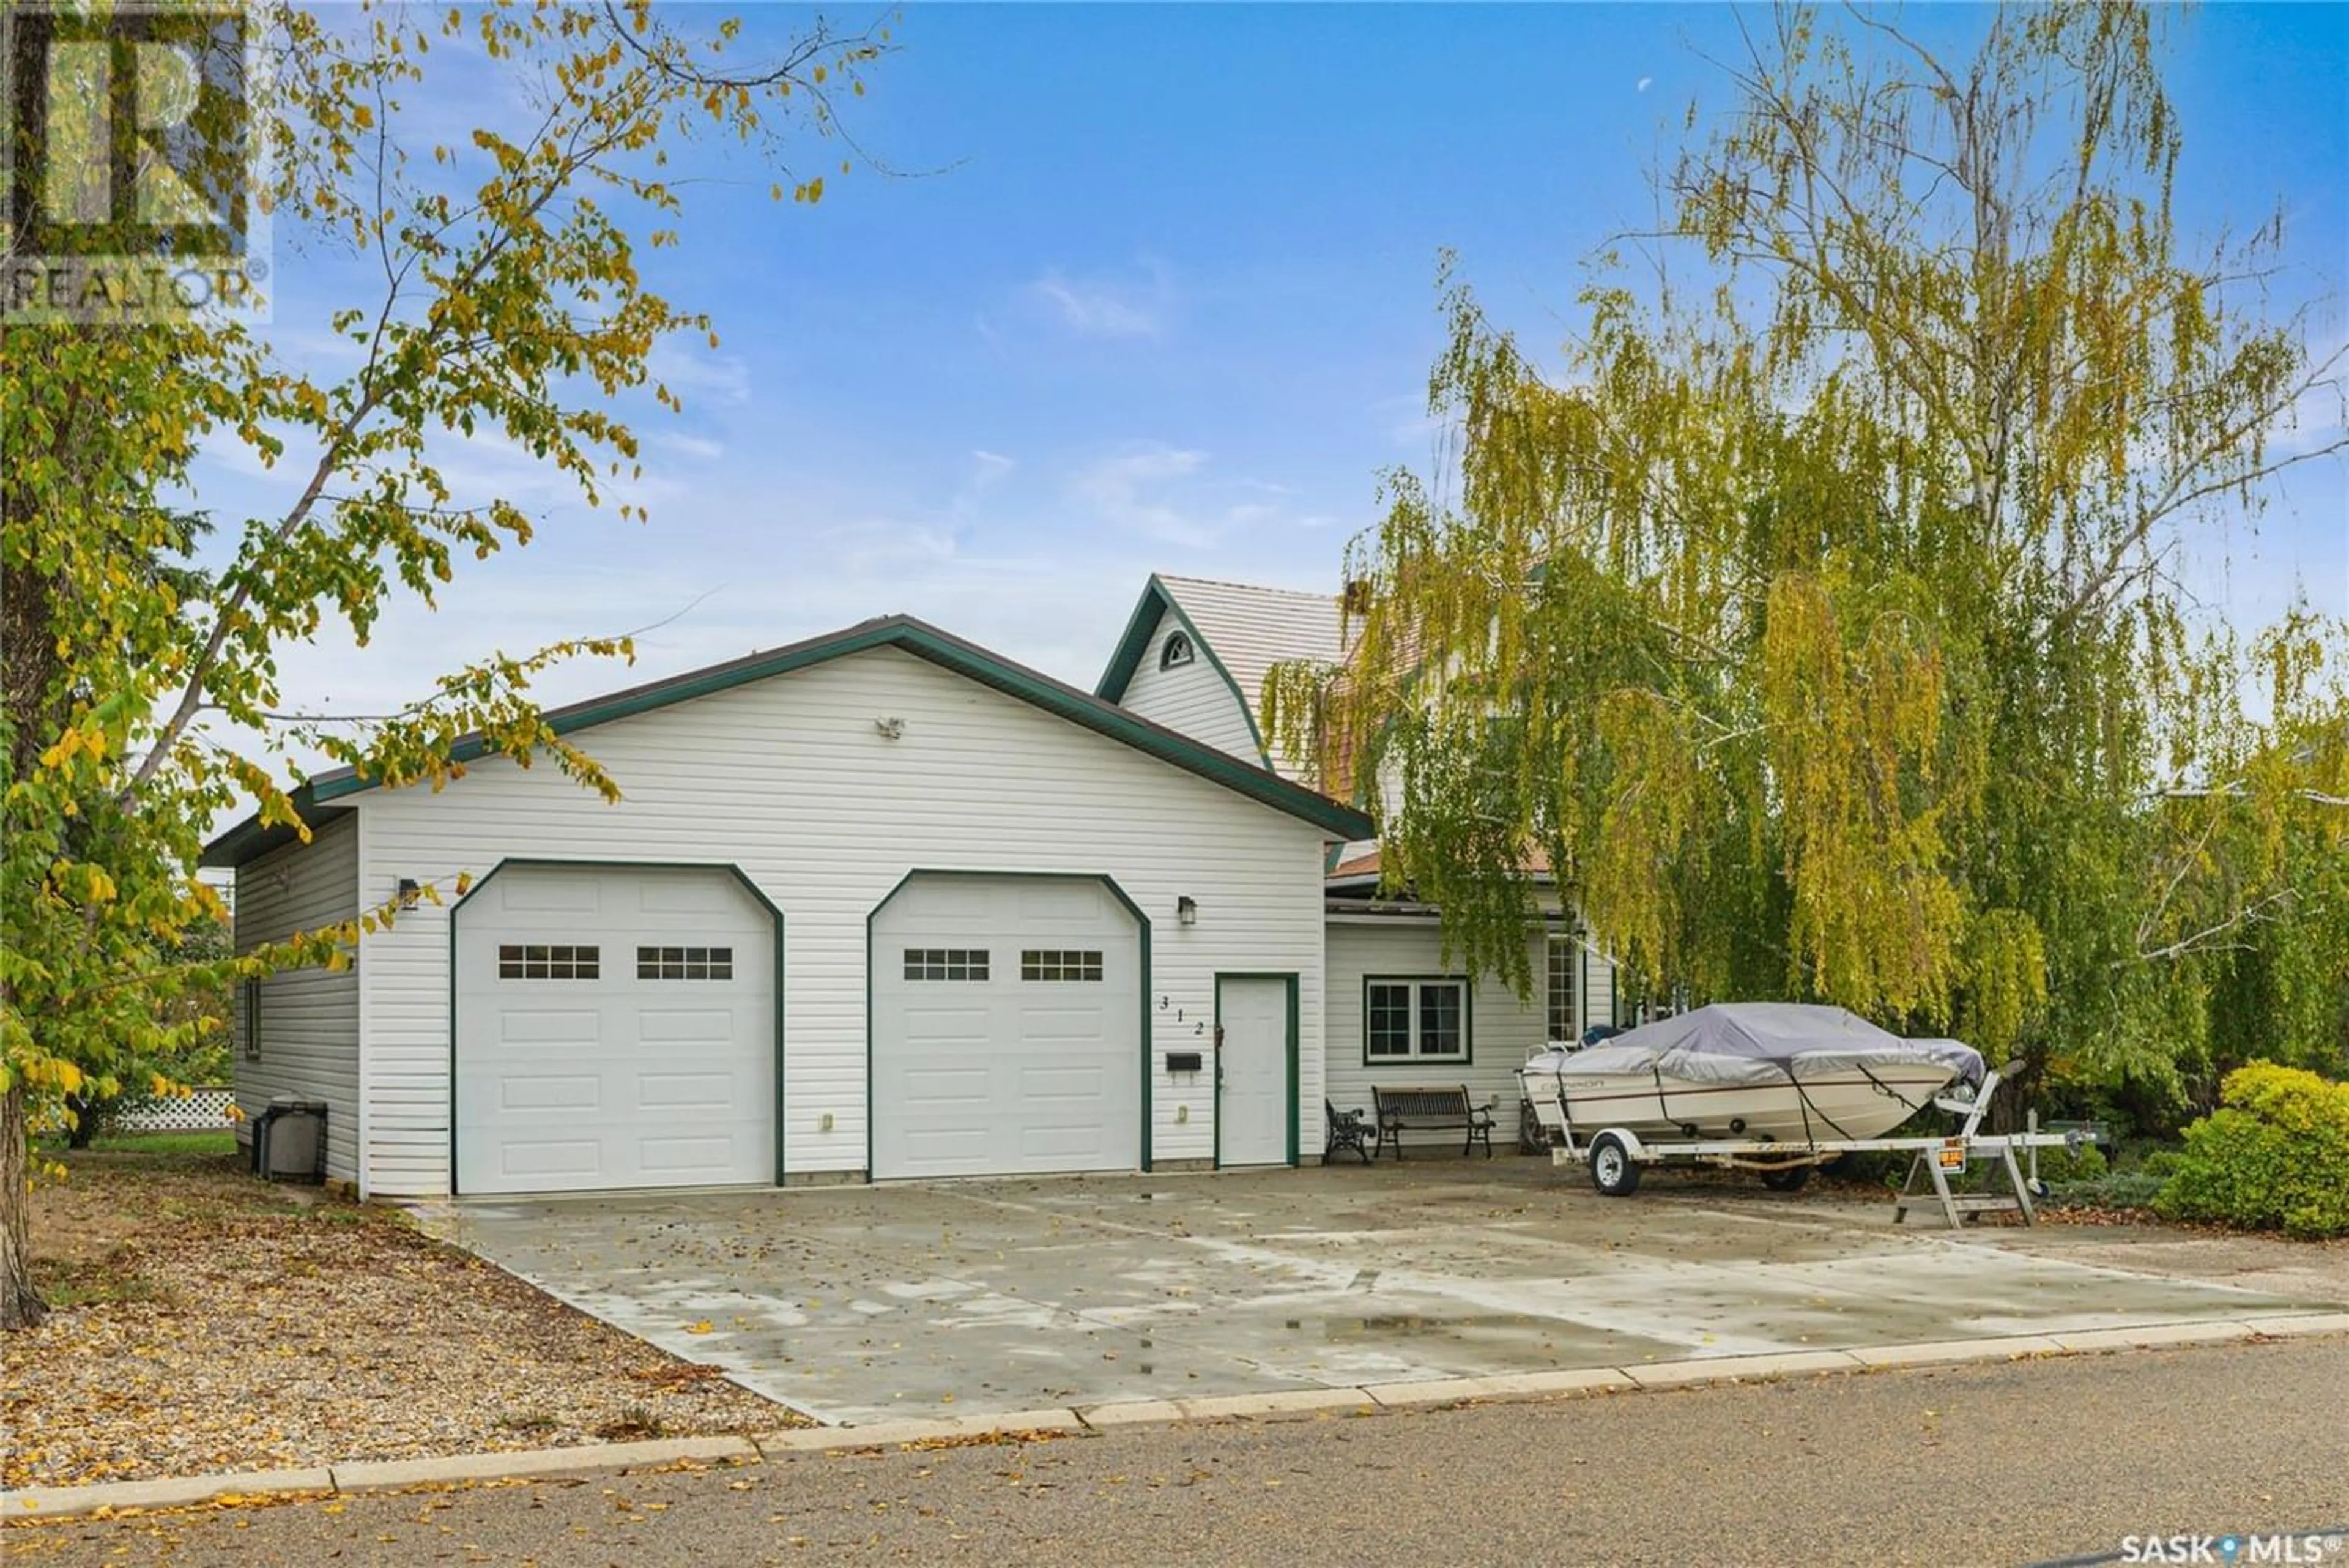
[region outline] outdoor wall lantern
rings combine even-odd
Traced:
[[[1197,915],[1196,900],[1188,895],[1177,897],[1177,919],[1180,925],[1189,927],[1195,925]]]
[[[415,908],[421,898],[421,888],[419,883],[412,877],[402,877],[398,880],[396,894],[398,907],[404,909]]]

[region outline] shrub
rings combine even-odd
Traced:
[[[2116,1210],[2150,1208],[2166,1184],[2165,1178],[2137,1170],[2113,1172],[2096,1179],[2055,1184],[2050,1199],[2058,1207]]]
[[[2037,1165],[2040,1179],[2053,1187],[2095,1181],[2108,1174],[2109,1165],[2101,1149],[2094,1143],[2083,1143],[2075,1152],[2061,1147],[2038,1149]]]
[[[2279,1229],[2291,1235],[2312,1238],[2349,1234],[2349,1085],[2333,1083],[2307,1071],[2256,1062],[2229,1075],[2221,1088],[2221,1108],[2187,1128],[2184,1155],[2156,1203],[2157,1211],[2174,1219],[2214,1220],[2246,1229]]]

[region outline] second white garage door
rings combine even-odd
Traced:
[[[871,924],[873,1173],[876,1179],[1136,1169],[1142,1158],[1141,954],[1138,927],[1132,913],[1096,878],[917,874],[898,889]]]

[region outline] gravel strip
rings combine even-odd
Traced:
[[[56,1308],[42,1328],[0,1340],[0,1484],[48,1486],[456,1453],[773,1429],[805,1418],[566,1307],[471,1256],[426,1238],[399,1213],[255,1182],[229,1157],[82,1155],[68,1183],[36,1189],[36,1274]]]

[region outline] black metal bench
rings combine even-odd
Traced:
[[[1331,1101],[1325,1100],[1325,1123],[1327,1133],[1321,1163],[1327,1166],[1337,1153],[1350,1149],[1359,1154],[1365,1164],[1371,1163],[1379,1137],[1378,1129],[1361,1108],[1340,1112]]]
[[[1405,1130],[1457,1129],[1464,1131],[1464,1158],[1481,1141],[1488,1158],[1492,1158],[1492,1135],[1496,1100],[1489,1099],[1481,1106],[1474,1105],[1464,1085],[1444,1087],[1392,1087],[1374,1085],[1372,1089],[1380,1141],[1393,1147],[1396,1159],[1402,1159],[1402,1135]]]

